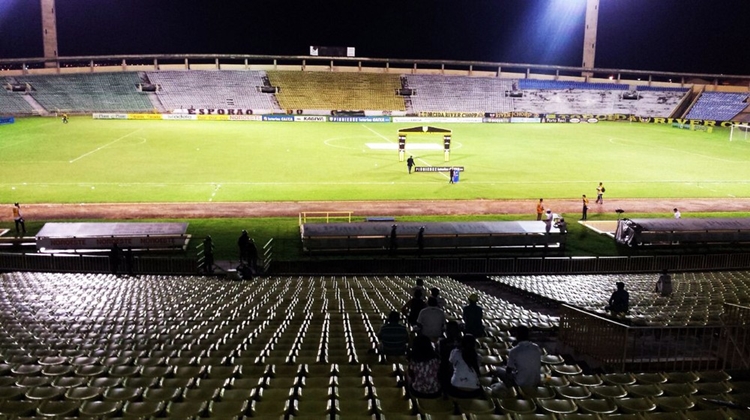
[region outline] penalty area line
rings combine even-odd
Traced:
[[[69,163],[73,163],[85,157],[103,149],[108,146],[113,144],[125,138],[142,130],[142,128],[138,128],[140,129],[135,130],[116,139],[95,149],[69,161]]]

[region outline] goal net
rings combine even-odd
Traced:
[[[734,124],[730,126],[730,132],[729,141],[746,141],[750,140],[750,123],[743,123],[741,124]]]

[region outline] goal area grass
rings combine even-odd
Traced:
[[[445,163],[442,136],[408,136],[405,156],[413,155],[418,166],[463,166],[459,184],[449,184],[446,172],[407,173],[406,162],[398,161],[398,130],[417,124],[369,124],[355,123],[97,120],[81,115],[64,124],[57,118],[18,118],[15,124],[0,125],[0,187],[4,201],[30,203],[183,202],[215,202],[327,200],[390,200],[575,198],[594,189],[598,182],[605,182],[608,198],[717,198],[750,197],[750,142],[728,141],[729,129],[718,128],[711,132],[677,130],[668,125],[620,122],[602,122],[595,124],[429,124],[453,130],[450,161]]]

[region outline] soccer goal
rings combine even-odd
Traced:
[[[750,123],[738,123],[730,126],[730,132],[729,141],[748,141],[750,138]]]

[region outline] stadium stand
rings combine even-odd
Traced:
[[[666,297],[655,294],[656,274],[592,275],[571,276],[567,275],[513,276],[494,277],[495,280],[523,291],[562,303],[567,303],[598,314],[606,314],[604,307],[614,289],[615,282],[624,281],[630,296],[630,318],[637,324],[660,326],[719,325],[725,303],[742,304],[750,301],[750,271],[731,272],[679,273],[672,276],[674,290],[671,296]]]
[[[234,108],[262,110],[280,110],[274,99],[272,94],[262,93],[259,88],[266,85],[266,74],[262,71],[171,71],[149,72],[144,73],[151,83],[160,86],[157,96],[166,110],[173,110],[195,108],[217,109]]]
[[[24,96],[25,92],[13,92],[3,88],[0,92],[0,115],[31,115],[35,113],[33,107],[28,102]],[[12,86],[17,84],[16,78],[4,77],[0,77],[0,83],[3,87]]]
[[[268,78],[273,85],[282,88],[276,96],[282,109],[295,110],[365,110],[404,111],[405,107],[403,98],[396,95],[396,91],[402,86],[399,76],[394,75],[371,73],[348,73],[281,71],[268,71]]]
[[[15,77],[18,83],[28,83],[34,88],[30,95],[49,112],[115,112],[138,111],[150,111],[154,108],[148,97],[137,92],[136,87],[140,81],[138,73],[111,73],[77,74],[50,76],[19,76]]]
[[[338,277],[262,278],[255,282],[231,282],[197,277],[157,276],[122,278],[107,275],[7,273],[0,277],[2,284],[0,343],[0,416],[8,418],[93,416],[99,418],[298,418],[459,418],[468,419],[521,418],[522,413],[536,414],[533,418],[565,418],[560,414],[640,414],[680,412],[689,418],[729,418],[743,412],[709,403],[708,398],[739,405],[745,401],[748,384],[723,371],[698,372],[682,371],[611,373],[584,373],[579,365],[556,354],[542,354],[541,386],[531,389],[512,388],[472,399],[428,399],[412,397],[405,387],[406,361],[403,357],[384,358],[377,351],[377,332],[385,313],[401,305],[415,279],[404,277]],[[480,294],[489,334],[479,340],[480,380],[486,387],[492,384],[491,370],[505,360],[513,338],[508,334],[509,325],[532,323],[541,316],[450,279],[430,276],[424,280],[427,287],[439,287],[447,300],[448,316],[455,319],[468,292]]]
[[[508,112],[513,111],[511,98],[506,96],[506,92],[512,89],[513,80],[507,79],[480,77],[454,76],[424,75],[404,75],[405,86],[416,91],[416,95],[411,96],[411,108],[407,111],[416,113],[423,112]]]
[[[748,106],[748,93],[704,92],[698,99],[686,115],[686,119],[701,119],[721,121],[730,121]]]
[[[597,83],[570,81],[540,80],[542,79],[520,79],[518,82],[518,88],[522,90],[528,89],[537,90],[606,90],[610,91],[615,90],[629,90],[630,88],[629,84],[609,83]]]

